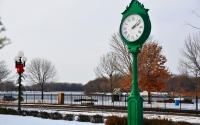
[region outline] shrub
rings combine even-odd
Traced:
[[[119,125],[128,125],[128,121],[127,117],[121,117],[121,124]]]
[[[85,115],[79,114],[77,121],[84,122],[90,122],[91,121],[89,116]]]
[[[39,117],[39,112],[37,111],[30,111],[29,114],[30,112],[29,116],[38,117]]]
[[[24,110],[22,114],[22,116],[32,116],[31,113],[31,111]]]
[[[74,115],[72,114],[66,114],[63,119],[65,120],[72,121],[74,120]]]
[[[46,112],[40,112],[40,115],[38,115],[42,118],[47,119],[51,118],[50,114]]]
[[[103,120],[103,116],[101,115],[95,115],[93,116],[92,117],[91,122],[94,123],[103,123],[104,121]]]
[[[192,125],[190,123],[182,121],[180,121],[175,124],[176,125]]]
[[[0,114],[5,114],[5,108],[2,108],[1,106],[0,110]]]
[[[15,115],[19,115],[19,112],[18,111],[14,109],[9,108],[3,111],[5,111],[5,114]]]
[[[152,119],[144,119],[144,125],[175,125],[173,121],[171,119],[163,118],[164,119],[158,118],[154,118]]]
[[[127,121],[127,117],[121,117],[115,116],[112,116],[108,117],[106,122],[105,125],[127,125],[128,124]]]
[[[93,116],[92,117],[91,122],[94,123],[103,123],[103,116],[101,115],[95,115]]]
[[[55,112],[51,114],[51,118],[56,120],[63,119],[63,115],[57,112]]]
[[[18,110],[10,108],[2,108],[1,106],[0,110],[0,114],[6,114],[15,115],[19,115],[20,114]]]
[[[144,125],[191,125],[190,123],[184,122],[183,121],[175,123],[170,119],[164,118],[163,119],[159,118],[148,119],[144,118]],[[106,122],[105,125],[125,125],[129,124],[127,122],[127,117],[109,116],[111,117],[108,117]]]
[[[22,111],[20,114],[20,115],[25,116],[27,116],[29,113],[29,111]]]

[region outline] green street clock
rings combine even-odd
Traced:
[[[148,13],[147,14],[148,10],[149,9],[145,9],[143,5],[144,4],[142,4],[136,0],[132,0],[132,1],[130,4],[122,14],[123,16],[121,21],[120,28],[119,32],[122,39],[127,45],[129,48],[136,47],[135,50],[137,47],[141,48],[145,41],[146,41],[150,34],[151,28],[151,24]]]
[[[129,51],[132,55],[132,61],[133,59],[132,66],[132,90],[128,99],[127,98],[128,112],[128,125],[143,125],[143,99],[140,95],[138,88],[138,67],[137,56],[139,52],[140,54],[140,49],[144,43],[148,38],[150,34],[151,28],[151,24],[148,13],[147,14],[148,10],[144,8],[143,4],[142,4],[136,0],[132,0],[130,4],[122,14],[123,15],[120,26],[120,30],[119,30],[122,41],[128,46]]]

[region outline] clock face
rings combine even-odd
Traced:
[[[123,37],[128,41],[131,42],[133,42],[139,39],[143,33],[144,29],[144,22],[141,16],[140,16],[136,14],[131,14],[133,15],[130,15],[124,19],[123,23],[122,21],[121,30],[120,28]]]

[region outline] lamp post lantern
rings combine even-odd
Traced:
[[[18,85],[19,83],[18,88],[18,111],[21,111],[21,105],[22,97],[21,94],[22,96],[21,87],[21,78],[24,71],[23,67],[24,69],[25,65],[25,62],[28,60],[26,59],[28,58],[24,57],[24,53],[21,51],[19,51],[17,57],[16,55],[14,59],[15,63],[15,67],[17,70],[18,75],[19,73],[18,81]]]
[[[121,14],[123,15],[120,26],[119,33],[120,31],[120,36],[122,40],[128,47],[129,51],[132,55],[132,90],[130,95],[127,101],[128,105],[127,112],[128,110],[128,125],[143,125],[143,99],[140,95],[138,88],[138,68],[137,57],[139,52],[140,54],[140,48],[141,50],[142,46],[149,36],[150,34],[151,28],[151,24],[148,13],[148,9],[145,9],[143,4],[142,4],[136,0],[132,0],[129,6],[127,6],[125,11]]]

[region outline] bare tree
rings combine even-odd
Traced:
[[[94,70],[97,77],[106,79],[107,81],[105,85],[105,88],[103,89],[106,89],[110,92],[112,92],[115,87],[119,87],[117,83],[117,82],[119,78],[119,74],[114,65],[116,62],[116,57],[114,53],[110,52],[105,55],[103,55],[100,59],[99,67],[98,65],[95,70]]]
[[[42,95],[41,98],[43,102],[43,93],[45,85],[48,83],[56,82],[57,80],[57,71],[55,67],[52,63],[52,62],[45,59],[36,58],[34,59],[33,59],[29,65],[28,65],[26,69],[27,71],[26,70],[27,81],[33,84],[39,84],[41,88]]]
[[[184,48],[180,50],[181,54],[182,54],[182,58],[179,59],[179,63],[181,67],[182,68],[178,68],[182,70],[179,71],[183,71],[181,73],[185,72],[186,73],[194,78],[196,78],[200,76],[200,31],[199,33],[192,35],[194,36],[189,35],[186,39],[185,41]],[[197,97],[198,93],[197,94],[198,90],[198,89],[196,89],[196,101],[197,103],[196,108],[198,111],[198,95]],[[196,86],[196,88],[199,88],[199,83],[196,81],[194,81],[194,82]]]
[[[128,75],[132,74],[132,55],[129,51],[126,44],[122,41],[120,36],[119,33],[114,33],[112,36],[111,40],[110,41],[110,47],[116,58],[116,62],[114,63],[114,67],[123,75]],[[147,43],[151,41],[153,41],[153,36],[151,36],[146,40],[146,44]]]
[[[114,66],[120,73],[124,75],[124,74],[127,75],[132,73],[132,57],[131,52],[130,54],[126,45],[121,39],[119,33],[116,34],[113,34],[109,44],[111,48],[112,52],[113,51],[115,58],[116,56],[116,62],[115,60]]]
[[[10,79],[8,77],[11,72],[7,67],[6,63],[4,62],[6,61],[0,61],[0,83],[1,83],[7,80],[8,79]]]
[[[181,68],[182,73],[183,71],[189,73],[189,75],[191,75],[195,77],[199,76],[200,74],[200,31],[199,33],[192,35],[194,36],[189,35],[186,39],[184,44],[184,48],[180,50],[181,55],[182,53],[182,57],[183,58],[179,59],[179,63],[181,67],[179,67],[179,69]]]
[[[0,20],[0,49],[1,49],[6,45],[10,44],[10,41],[7,37],[3,36],[2,37],[2,32],[4,32],[6,30],[5,27],[4,27],[2,22],[1,21],[1,17]]]
[[[191,27],[196,29],[200,29],[200,27],[194,26],[193,24],[189,23],[186,21],[185,20],[186,25],[192,26]],[[192,11],[192,13],[193,13],[198,17],[200,18],[200,16],[196,11]]]

